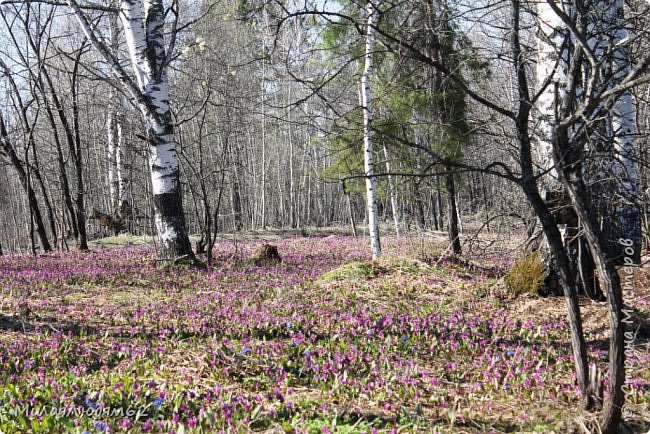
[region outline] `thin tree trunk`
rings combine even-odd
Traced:
[[[439,221],[437,225],[441,231],[444,229],[443,201],[441,191],[442,190],[441,185],[440,177],[436,173],[436,189],[437,209],[437,213],[434,217]]]
[[[372,130],[372,121],[373,117],[372,110],[371,80],[373,69],[373,55],[375,40],[375,29],[378,18],[378,4],[374,4],[373,1],[369,1],[366,6],[367,19],[365,49],[365,63],[363,73],[361,79],[361,91],[364,125],[364,166],[366,181],[368,224],[371,246],[372,257],[375,259],[381,256],[381,248],[379,234],[377,209],[375,185],[373,153]]]
[[[352,204],[349,190],[345,182],[342,182],[343,193],[346,198],[348,214],[354,237],[356,238],[358,235]]]
[[[116,160],[118,137],[116,113],[113,106],[108,108],[107,119],[107,140],[108,162],[108,178],[111,209],[114,210],[118,208],[119,182],[117,177]],[[113,101],[114,95],[112,88],[109,92],[109,99]]]
[[[125,218],[127,213],[126,196],[126,175],[124,167],[124,147],[123,126],[124,116],[122,112],[122,103],[120,95],[112,87],[109,91],[109,98],[110,104],[107,115],[107,130],[108,156],[109,164],[108,173],[109,187],[111,202],[111,211],[113,215],[119,218]],[[119,32],[117,15],[111,14],[109,18],[110,51],[115,58],[118,58],[119,52]]]
[[[413,180],[413,192],[415,205],[417,214],[418,223],[419,229],[424,229],[426,226],[426,220],[423,202],[422,194],[420,189],[420,185],[418,180]]]
[[[53,112],[51,110],[49,104],[45,101],[45,111],[51,128],[56,149],[57,162],[59,174],[59,179],[62,189],[61,193],[65,208],[62,209],[62,226],[61,231],[64,235],[67,231],[66,224],[66,210],[70,220],[70,228],[72,232],[72,236],[77,240],[79,236],[78,231],[78,226],[76,222],[76,216],[72,199],[69,182],[65,165],[65,160],[59,134]]]
[[[588,389],[587,352],[578,300],[574,270],[564,248],[564,244],[555,219],[540,195],[535,175],[532,154],[531,140],[529,135],[530,105],[530,91],[528,85],[528,78],[525,63],[521,52],[520,35],[520,0],[513,0],[511,4],[511,14],[512,29],[510,42],[514,62],[516,90],[519,102],[515,122],[520,150],[519,158],[522,172],[522,179],[521,186],[538,218],[551,252],[556,261],[559,278],[564,294],[567,306],[571,333],[571,340],[577,380],[586,407],[591,408],[594,402]],[[547,63],[551,57],[545,56],[546,44],[541,44],[542,56],[538,64],[538,77],[547,77],[542,73],[550,73]],[[541,145],[545,152],[550,152],[552,145],[543,141]],[[543,94],[539,102],[547,104],[551,101]],[[549,123],[545,126],[549,129]],[[549,108],[545,106],[542,110]]]
[[[52,207],[48,191],[45,185],[45,182],[40,172],[38,160],[37,155],[34,144],[32,144],[32,158],[34,162],[34,166],[33,173],[38,181],[41,192],[47,213],[49,227],[51,233],[51,237],[56,244],[57,236],[56,223],[54,211]]]
[[[432,189],[430,192],[431,209],[433,217],[433,227],[436,231],[440,230],[438,225],[438,221],[437,214],[438,216],[437,196]]]
[[[485,216],[486,221],[485,219],[486,231],[491,232],[490,224],[489,209],[490,209],[489,204],[485,182],[484,176],[482,172],[480,175],[481,187],[483,197],[483,201]]]
[[[582,222],[587,241],[607,297],[610,325],[609,364],[608,368],[609,380],[607,388],[608,394],[601,416],[600,427],[603,434],[616,434],[621,418],[621,410],[624,404],[624,396],[623,387],[625,379],[624,327],[622,314],[623,302],[620,279],[613,262],[607,255],[607,241],[603,232],[599,231],[594,217],[593,210],[588,198],[588,193],[581,181],[582,172],[574,173],[575,165],[564,165],[563,170],[559,171],[562,184],[566,187],[573,207]],[[555,144],[555,156],[563,154],[563,150],[568,148],[564,132],[559,130]],[[555,157],[557,165],[559,160]]]
[[[454,255],[461,255],[462,251],[458,226],[458,214],[456,200],[456,193],[454,175],[451,171],[451,167],[447,167],[445,171],[449,172],[445,175],[445,187],[447,191],[447,197],[448,233],[450,242],[452,247],[452,251]]]
[[[633,240],[634,253],[630,258],[636,263],[640,263],[641,241],[641,211],[639,206],[637,157],[635,147],[635,109],[631,90],[627,90],[618,96],[611,107],[603,106],[601,133],[587,145],[595,156],[591,163],[591,170],[587,170],[587,178],[591,191],[591,204],[596,208],[598,215],[597,222],[602,229],[605,243],[603,247],[610,258],[614,259],[618,265],[623,264],[623,257],[628,257],[618,240],[622,238]],[[592,6],[601,13],[592,25],[593,31],[588,42],[597,57],[606,59],[601,78],[608,88],[615,86],[625,79],[631,68],[629,51],[625,43],[628,38],[627,25],[623,0],[599,1]]]
[[[18,174],[19,180],[26,194],[28,199],[30,219],[30,226],[34,224],[42,248],[44,252],[52,250],[43,221],[36,195],[31,184],[31,177],[29,171],[29,163],[26,161],[23,168],[23,163],[18,156],[13,146],[9,141],[9,135],[4,122],[4,118],[0,112],[0,141],[4,152],[9,158],[12,165]],[[30,229],[30,236],[32,251],[35,252],[33,237],[33,229]]]
[[[391,207],[392,213],[396,236],[400,237],[400,225],[399,210],[397,202],[397,194],[393,179],[391,175],[391,167],[388,150],[384,144],[383,148],[385,160],[386,170],[388,174],[389,193],[390,197]]]
[[[74,149],[71,149],[71,153],[75,167],[77,186],[75,201],[77,216],[77,220],[79,235],[78,246],[79,250],[86,251],[89,249],[87,242],[85,206],[85,202],[84,198],[85,190],[83,176],[83,163],[79,122],[78,92],[77,85],[77,80],[81,54],[84,50],[82,45],[78,52],[72,73],[72,81],[71,85],[72,97],[73,131],[74,129]]]

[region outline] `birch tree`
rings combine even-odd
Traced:
[[[364,69],[361,78],[361,95],[363,114],[364,167],[366,184],[368,225],[371,244],[371,249],[373,260],[381,256],[381,249],[379,233],[374,172],[372,129],[372,122],[373,118],[372,107],[371,81],[373,70],[373,60],[375,40],[375,30],[378,19],[378,12],[379,2],[369,1],[365,9],[367,17],[364,64]]]
[[[184,256],[193,257],[186,226],[181,193],[179,162],[174,141],[174,129],[169,106],[169,93],[168,68],[176,34],[172,34],[169,49],[165,46],[165,11],[161,0],[122,0],[120,4],[119,15],[123,28],[135,80],[130,76],[93,29],[89,20],[75,0],[67,0],[81,28],[92,45],[108,64],[124,89],[133,98],[145,121],[147,132],[146,138],[149,146],[149,164],[155,214],[155,223],[160,244],[160,256],[162,261],[171,261]],[[174,5],[172,12],[177,12]]]
[[[109,165],[108,170],[108,178],[110,197],[110,201],[113,215],[118,218],[124,218],[126,213],[127,204],[126,199],[126,174],[124,164],[124,146],[125,146],[123,133],[124,111],[121,99],[121,95],[111,87],[109,90],[109,98],[110,104],[107,115],[107,141],[108,161]],[[119,32],[117,16],[112,13],[109,17],[109,29],[110,50],[115,59],[119,59]]]

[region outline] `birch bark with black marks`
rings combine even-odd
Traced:
[[[127,182],[124,161],[125,143],[123,135],[124,112],[121,94],[111,87],[109,90],[109,100],[110,104],[107,115],[107,146],[109,166],[108,169],[108,176],[111,210],[113,214],[119,218],[124,218],[126,213],[127,206],[126,199]],[[114,14],[109,15],[109,34],[110,50],[114,58],[119,59],[119,36],[118,17]]]
[[[361,78],[361,95],[363,114],[364,152],[364,168],[366,180],[367,208],[368,225],[371,244],[371,251],[373,260],[381,256],[381,248],[378,223],[378,215],[376,199],[376,192],[374,172],[373,142],[372,119],[373,121],[372,105],[371,82],[373,70],[373,60],[375,40],[375,30],[378,20],[378,10],[379,2],[373,1],[369,1],[366,6],[365,10],[367,15],[366,36],[365,45],[364,68]]]
[[[108,175],[111,209],[114,215],[121,214],[125,207],[126,193],[126,184],[124,164],[123,114],[117,106],[110,107],[107,116],[107,147],[109,164]],[[116,98],[115,92],[111,90],[108,97]]]
[[[179,163],[174,141],[174,131],[169,104],[168,58],[165,47],[164,27],[165,11],[161,0],[121,0],[119,17],[122,23],[132,68],[135,75],[135,81],[131,78],[94,32],[87,18],[74,0],[66,0],[85,34],[94,47],[109,65],[121,84],[134,100],[145,121],[149,151],[149,166],[151,178],[155,225],[158,235],[161,261],[169,262],[184,256],[194,258],[187,232],[182,200]]]

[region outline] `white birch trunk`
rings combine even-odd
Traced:
[[[551,8],[548,4],[541,2],[538,6],[539,36],[537,40],[537,46],[538,60],[536,64],[536,80],[539,87],[550,79],[551,83],[546,88],[537,101],[538,123],[537,145],[533,151],[534,162],[541,173],[547,172],[547,176],[541,177],[541,185],[544,190],[558,190],[562,188],[558,180],[558,175],[553,163],[553,152],[551,140],[553,132],[555,117],[555,106],[556,92],[561,93],[566,80],[566,64],[560,58],[567,54],[559,51],[563,45],[564,35],[558,30],[566,27],[562,20]]]
[[[113,211],[119,207],[118,199],[119,191],[119,184],[116,163],[116,155],[119,144],[117,129],[117,114],[113,102],[115,95],[114,89],[110,87],[108,99],[109,106],[107,116],[107,140],[108,162],[108,178],[110,198],[110,204]],[[109,38],[111,54],[117,59],[119,49],[118,32],[117,17],[112,14],[109,17]]]
[[[173,125],[169,108],[169,87],[167,75],[167,56],[165,51],[164,24],[165,12],[161,0],[120,0],[120,16],[123,26],[132,68],[136,78],[135,82],[119,63],[105,44],[101,42],[92,29],[87,18],[75,0],[67,0],[82,30],[93,46],[108,63],[114,73],[126,90],[134,99],[144,118],[147,129],[150,155],[149,164],[152,183],[153,202],[155,213],[155,222],[160,244],[160,256],[162,261],[171,261],[184,256],[193,257],[184,217],[179,176],[179,163],[173,136]]]
[[[123,105],[120,96],[111,88],[109,91],[109,107],[107,115],[108,151],[109,164],[108,175],[109,181],[112,213],[122,217],[126,208],[126,173],[124,169],[124,141],[122,133],[123,116],[122,109]],[[119,35],[118,20],[116,15],[110,15],[109,20],[109,30],[110,50],[115,59],[119,59]]]
[[[111,107],[107,113],[108,147],[109,166],[108,173],[111,202],[111,206],[113,214],[123,217],[127,208],[126,201],[126,192],[127,184],[126,173],[124,165],[124,148],[125,144],[123,136],[123,114],[115,107]],[[113,91],[108,96],[113,98]]]
[[[116,122],[116,138],[117,138],[115,155],[117,186],[117,203],[122,217],[126,209],[127,185],[128,179],[127,181],[124,161],[125,143],[123,135],[123,114],[118,111]]]
[[[173,128],[169,106],[169,88],[166,59],[164,34],[164,12],[162,0],[122,0],[120,17],[123,24],[128,49],[139,89],[144,96],[145,102],[141,107],[148,129],[150,157],[150,167],[155,214],[155,222],[160,242],[161,256],[170,260],[183,255],[193,255],[186,230],[182,204],[181,189],[179,177],[179,163],[174,141]]]
[[[119,190],[117,178],[116,157],[116,153],[118,144],[116,115],[114,109],[110,107],[107,114],[107,140],[108,162],[108,178],[111,208],[114,210],[118,208],[118,190]],[[109,101],[114,97],[112,89],[109,93]]]
[[[367,205],[369,234],[371,242],[371,249],[373,260],[381,256],[381,249],[378,224],[378,214],[377,210],[374,171],[372,132],[372,103],[371,86],[370,82],[373,70],[373,53],[375,41],[375,29],[378,18],[378,3],[376,4],[372,0],[367,3],[366,9],[367,15],[367,23],[365,49],[365,63],[363,72],[361,78],[361,91],[363,115],[364,149],[364,167],[366,179]]]

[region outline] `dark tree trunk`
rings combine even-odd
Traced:
[[[234,230],[239,231],[243,230],[242,210],[240,193],[239,188],[240,188],[239,183],[236,178],[232,185],[231,190],[231,197],[232,209],[234,221]]]
[[[571,340],[578,384],[585,400],[585,407],[590,409],[593,405],[593,399],[588,390],[587,352],[578,300],[577,285],[575,278],[576,273],[566,252],[563,240],[553,215],[540,196],[532,176],[529,176],[529,180],[523,183],[522,187],[534,210],[540,222],[551,253],[555,260],[557,273],[564,295],[568,310],[571,333]],[[532,161],[529,169],[532,175]]]
[[[577,258],[578,276],[580,284],[580,288],[584,294],[594,301],[604,301],[605,297],[600,287],[596,274],[594,259],[590,251],[588,243],[584,235],[580,235],[577,241]]]
[[[468,187],[467,189],[469,196],[469,208],[471,212],[475,212],[475,203],[476,199],[475,188],[475,178],[471,172],[467,174]]]
[[[458,216],[456,200],[456,192],[454,176],[453,172],[451,172],[451,167],[446,167],[447,174],[445,176],[445,185],[447,192],[447,197],[448,233],[450,242],[452,247],[452,251],[454,255],[461,255],[462,252],[458,226]]]
[[[25,183],[27,186],[27,190],[28,198],[32,215],[41,246],[44,252],[52,251],[51,245],[48,239],[45,227],[35,193],[32,187],[31,187],[26,180]]]
[[[85,213],[83,203],[83,182],[81,178],[81,165],[80,144],[75,141],[75,132],[70,124],[63,105],[60,100],[55,87],[48,71],[48,67],[41,64],[39,69],[38,86],[44,98],[48,91],[51,98],[51,105],[48,101],[44,102],[47,115],[52,128],[57,147],[58,157],[66,205],[71,216],[73,231],[79,250],[88,250],[85,227]],[[57,131],[57,127],[52,110],[52,105],[63,128],[71,157],[75,165],[75,172],[77,179],[77,194],[73,202],[65,170],[65,164]],[[83,47],[78,50],[72,77],[73,114],[78,119],[76,96],[76,78],[80,57],[83,51]],[[35,53],[40,51],[32,37],[28,37],[27,41]],[[78,124],[76,133],[78,139]],[[44,86],[47,85],[47,92]]]
[[[4,152],[9,158],[12,165],[18,174],[21,185],[27,194],[31,217],[30,220],[35,226],[41,246],[44,252],[52,250],[43,221],[36,195],[31,185],[28,174],[23,166],[23,162],[19,158],[9,140],[8,132],[5,125],[3,117],[0,115],[0,140]],[[32,233],[29,237],[33,237]]]
[[[483,173],[481,173],[480,176],[482,193],[483,197],[483,202],[485,214],[485,222],[486,228],[488,232],[491,232],[490,223],[489,211],[490,207],[487,194],[487,190]]]
[[[358,236],[356,224],[351,200],[350,193],[345,183],[344,182],[342,186],[344,194],[346,198],[348,214],[353,233],[353,235],[355,238]]]
[[[436,189],[437,209],[437,213],[434,218],[436,218],[438,222],[437,225],[440,231],[444,229],[444,222],[443,203],[441,191],[442,191],[440,177],[436,174]]]
[[[52,239],[56,242],[57,238],[56,219],[55,221],[54,211],[52,207],[47,188],[46,188],[44,180],[40,173],[40,172],[36,158],[36,154],[37,153],[33,152],[33,156],[35,164],[35,167],[33,171],[34,175],[38,181],[41,193],[45,207],[47,212],[48,222]]]
[[[71,158],[74,164],[74,169],[76,185],[76,194],[73,202],[71,191],[66,192],[70,197],[70,206],[74,215],[73,221],[75,237],[77,241],[77,246],[79,250],[88,250],[87,239],[85,227],[85,214],[83,193],[82,163],[80,152],[80,145],[75,139],[75,134],[79,139],[78,127],[76,132],[71,125],[49,76],[44,69],[44,76],[48,85],[55,109],[66,136],[66,140]],[[76,91],[73,91],[73,100],[76,100]],[[73,103],[73,111],[77,110],[75,101]],[[77,112],[72,116],[78,116]]]
[[[77,240],[79,236],[78,227],[76,220],[76,213],[73,204],[68,177],[66,171],[64,155],[54,116],[50,108],[49,104],[45,103],[46,114],[52,130],[55,146],[56,144],[58,171],[59,169],[59,178],[62,189],[63,200],[65,207],[63,212],[64,218],[67,210],[70,220],[70,228],[72,232],[72,236]],[[66,233],[66,227],[62,228],[62,233]],[[61,219],[65,222],[65,218]]]
[[[622,291],[619,277],[614,264],[614,259],[608,256],[609,246],[607,236],[608,232],[599,230],[596,220],[598,210],[591,202],[589,192],[584,184],[582,166],[573,160],[580,155],[573,144],[568,140],[568,133],[565,128],[556,127],[553,136],[553,157],[557,165],[561,168],[558,172],[560,181],[567,191],[572,205],[583,226],[585,237],[607,297],[610,325],[609,360],[608,372],[609,380],[607,388],[608,394],[601,416],[600,429],[605,434],[615,434],[618,430],[625,398],[623,388],[625,378],[624,327],[622,315],[623,305]]]
[[[595,277],[595,272],[593,258],[590,253],[585,240],[578,216],[573,209],[570,199],[563,191],[546,192],[545,202],[554,217],[557,224],[565,227],[562,235],[565,251],[571,263],[577,274],[578,292],[586,295],[595,301],[602,301],[604,297],[597,284]],[[544,264],[549,271],[541,294],[546,295],[552,294],[561,295],[553,290],[559,288],[556,264],[552,256],[542,255]],[[575,161],[576,170],[582,173],[580,163]],[[539,242],[544,243],[545,239]]]
[[[419,186],[419,182],[417,180],[413,182],[414,199],[416,207],[418,222],[419,227],[422,229],[426,227],[425,213],[423,203]]]
[[[520,35],[520,11],[521,5],[519,0],[513,0],[511,4],[511,18],[512,28],[510,39],[519,104],[516,111],[515,124],[517,131],[517,139],[519,146],[519,160],[522,174],[519,183],[532,206],[548,242],[549,249],[556,261],[560,282],[563,289],[568,311],[572,347],[577,380],[586,408],[591,408],[593,404],[593,399],[588,389],[587,353],[578,299],[575,272],[565,251],[561,235],[554,217],[546,205],[539,192],[535,175],[532,157],[531,141],[529,133],[529,127],[531,104],[527,103],[531,100],[525,60],[521,50]]]
[[[439,231],[437,230],[441,230],[438,223],[438,212],[437,194],[435,194],[432,190],[431,193],[431,197],[430,197],[432,209],[434,230]]]
[[[625,379],[624,327],[622,314],[623,302],[620,279],[613,262],[607,255],[607,240],[598,230],[593,215],[589,212],[590,208],[587,193],[582,185],[578,184],[571,185],[567,177],[561,176],[562,182],[569,187],[571,199],[574,207],[584,223],[585,235],[595,262],[600,277],[607,296],[610,326],[609,364],[608,369],[609,374],[608,395],[601,417],[601,431],[606,434],[616,434],[621,418],[621,410],[624,404],[624,396],[623,387]]]
[[[182,205],[182,196],[179,182],[169,193],[153,194],[153,205],[156,212],[157,225],[161,225],[172,230],[170,233],[176,234],[181,233],[186,234],[186,225]],[[179,237],[177,236],[163,237],[160,247],[160,257],[163,262],[173,261],[178,258],[186,256],[193,257],[191,246],[187,235]]]
[[[74,141],[70,142],[71,148],[71,153],[75,167],[77,187],[75,201],[77,217],[78,233],[79,233],[78,246],[79,250],[85,251],[89,249],[87,243],[86,222],[84,196],[83,164],[79,120],[78,94],[77,83],[78,69],[82,52],[84,51],[82,46],[78,51],[73,70],[71,87],[72,93],[72,109],[73,119]]]

